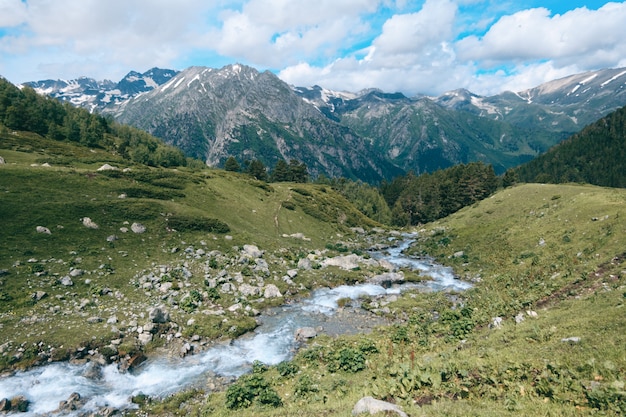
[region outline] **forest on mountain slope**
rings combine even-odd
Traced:
[[[56,141],[68,141],[88,147],[102,148],[113,152],[133,162],[154,166],[172,167],[186,165],[188,160],[179,149],[165,144],[160,140],[138,129],[116,123],[110,119],[91,113],[84,109],[77,108],[68,103],[62,103],[55,99],[41,96],[29,87],[18,88],[0,77],[0,129],[15,131],[28,131]]]
[[[511,171],[521,182],[558,183],[578,182],[610,187],[626,188],[626,106],[591,124],[580,132],[552,148],[545,153]]]

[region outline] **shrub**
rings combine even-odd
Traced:
[[[236,409],[245,408],[249,407],[252,403],[256,394],[246,386],[242,384],[234,384],[227,388],[226,397],[226,404],[227,408],[232,409]]]
[[[264,378],[258,372],[242,377],[239,381],[228,388],[226,394],[226,406],[230,409],[237,409],[246,408],[252,405],[255,400],[262,405],[268,405],[274,407],[282,406],[282,401],[276,392]]]
[[[299,367],[295,364],[294,363],[285,361],[277,365],[277,370],[281,376],[285,377],[294,375],[299,371]]]
[[[335,354],[333,360],[329,364],[329,371],[334,372],[341,370],[352,373],[355,373],[365,369],[365,357],[361,351],[351,348],[344,348]]]
[[[300,377],[295,385],[294,390],[294,395],[297,396],[304,397],[311,393],[320,391],[318,385],[313,383],[313,381],[309,375],[305,374]]]
[[[285,201],[283,202],[282,203],[282,207],[288,210],[294,211],[296,209],[296,205],[293,202],[289,201]]]
[[[266,365],[261,362],[257,360],[255,360],[252,365],[252,371],[254,374],[258,374],[265,373],[268,369],[267,365]]]
[[[301,195],[306,196],[310,196],[312,195],[307,189],[296,187],[298,188],[293,188],[293,191]]]
[[[397,325],[392,336],[392,341],[396,343],[408,343],[410,340],[408,333],[408,330],[406,326],[401,326]]]
[[[175,215],[168,218],[168,225],[172,228],[178,231],[198,231],[218,233],[226,233],[230,231],[230,227],[225,223],[217,219],[199,216]]]
[[[207,296],[209,300],[215,301],[221,298],[221,296],[218,289],[214,287],[212,287],[207,289]]]

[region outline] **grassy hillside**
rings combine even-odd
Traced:
[[[0,368],[19,367],[72,356],[80,346],[101,347],[120,336],[129,323],[142,319],[150,308],[165,302],[175,307],[173,322],[184,323],[200,310],[196,302],[225,308],[237,302],[235,294],[210,303],[206,279],[225,269],[231,275],[254,279],[257,275],[248,264],[238,263],[243,245],[255,245],[264,252],[273,272],[264,279],[276,284],[283,294],[290,290],[279,278],[312,250],[346,241],[352,233],[349,227],[375,225],[329,187],[288,183],[268,184],[254,180],[246,175],[205,168],[157,168],[134,164],[100,149],[92,149],[63,142],[54,142],[31,133],[13,132],[0,136],[0,154],[6,162],[0,166],[0,329],[1,339]],[[255,326],[252,314],[225,314],[234,325],[222,329],[222,317],[208,318],[200,327],[188,330],[208,339],[233,336]],[[179,294],[166,300],[156,287],[167,280]],[[151,291],[144,291],[145,280],[156,275],[157,281]],[[145,233],[134,233],[133,224],[143,225]],[[104,323],[113,316],[119,330]],[[98,171],[104,163],[114,166],[115,170]],[[84,218],[89,218],[98,228],[85,227]],[[64,285],[62,279],[69,276],[72,285]]]
[[[240,379],[235,389],[222,393],[186,393],[144,407],[153,414],[231,416],[234,393],[250,393],[267,383],[283,402],[276,408],[255,404],[236,411],[241,416],[345,416],[361,396],[370,395],[397,403],[411,416],[559,416],[622,415],[625,411],[626,353],[626,262],[626,191],[577,185],[524,185],[499,191],[494,196],[424,228],[413,252],[434,254],[438,261],[454,266],[461,276],[473,282],[475,287],[462,294],[406,294],[389,306],[389,316],[402,319],[397,325],[379,330],[372,335],[338,339],[320,338],[298,354],[292,364],[265,369],[259,367],[254,375]],[[498,325],[493,324],[496,317],[502,318]]]

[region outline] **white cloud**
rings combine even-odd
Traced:
[[[4,61],[23,62],[21,74],[30,74],[54,78],[86,75],[98,78],[120,77],[131,69],[145,69],[159,65],[170,65],[182,52],[195,45],[196,41],[201,38],[199,30],[204,15],[209,11],[202,0],[186,0],[175,2],[167,0],[134,0],[131,8],[125,0],[109,0],[105,2],[97,0],[29,0],[27,14],[23,22],[26,28],[21,35],[0,37],[0,53],[6,53]],[[26,81],[34,78],[21,78],[18,82]],[[51,73],[55,70],[62,70],[56,73]]]
[[[17,26],[21,24],[26,20],[27,16],[27,9],[25,4],[20,0],[0,0],[0,27],[12,27]]]
[[[518,91],[551,80],[586,70],[624,65],[626,53],[626,3],[608,3],[598,10],[578,8],[561,15],[553,15],[545,8],[528,9],[504,16],[492,23],[483,37],[471,35],[459,40],[453,40],[460,22],[469,22],[467,15],[459,16],[459,1],[426,1],[420,12],[393,16],[384,24],[382,33],[374,40],[365,59],[358,61],[353,58],[340,58],[328,65],[320,67],[304,64],[295,65],[284,69],[280,74],[288,82],[299,85],[307,85],[313,82],[332,88],[377,87],[391,91],[399,90],[409,94],[423,93],[436,95],[450,89],[464,87],[480,94],[495,94],[504,90]],[[489,20],[481,17],[481,27]]]
[[[484,61],[488,64],[497,65],[504,62],[526,62],[534,60],[554,60],[556,66],[567,66],[577,62],[581,67],[596,67],[600,62],[615,63],[620,55],[624,57],[626,33],[626,3],[609,3],[598,10],[589,10],[585,8],[579,8],[560,15],[551,16],[550,11],[544,8],[528,9],[499,19],[483,37],[470,36],[457,43],[459,57],[464,60]]]
[[[312,80],[329,88],[356,89],[375,87],[392,91],[402,91],[410,95],[421,93],[433,93],[442,88],[456,88],[453,83],[465,77],[466,68],[455,66],[455,55],[450,43],[453,39],[453,28],[457,7],[451,0],[427,0],[419,12],[394,15],[385,22],[381,33],[373,42],[366,57],[360,60],[350,57],[338,59],[329,65],[317,68],[310,65],[300,63],[281,71],[280,76],[288,82],[298,85],[310,85]]]
[[[238,57],[258,65],[277,68],[296,63],[300,59],[314,59],[331,56],[336,53],[339,48],[365,32],[366,27],[359,16],[376,11],[378,0],[346,0],[338,2],[334,0],[251,0],[245,4],[242,10],[233,10],[222,13],[223,23],[221,30],[215,33],[218,40],[217,47],[218,52],[224,55]]]
[[[377,87],[387,91],[401,91],[408,95],[423,93],[435,95],[451,89],[464,87],[480,94],[496,93],[504,89],[524,89],[557,77],[585,70],[626,65],[626,2],[608,3],[598,10],[579,8],[556,16],[545,7],[522,10],[515,1],[455,0],[180,0],[106,0],[0,0],[0,73],[14,82],[51,78],[74,78],[82,75],[117,80],[130,70],[144,70],[156,66],[178,69],[188,65],[215,66],[215,57],[221,62],[239,62],[276,70],[285,81],[298,85],[318,84],[329,88],[349,90]],[[571,0],[572,4],[582,4],[584,0]]]

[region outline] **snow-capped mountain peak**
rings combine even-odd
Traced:
[[[176,75],[177,71],[166,69],[153,68],[142,74],[135,71],[129,72],[118,84],[108,80],[98,81],[92,78],[82,77],[72,80],[45,80],[25,83],[21,86],[27,86],[31,87],[40,94],[47,95],[86,109],[92,112],[102,109],[113,104],[117,104],[139,94],[153,89],[166,82]]]

